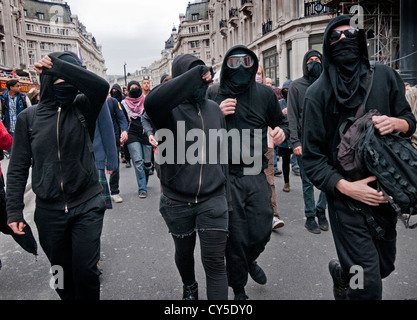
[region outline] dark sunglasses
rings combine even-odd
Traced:
[[[339,40],[340,39],[342,34],[343,34],[347,37],[345,38],[353,39],[357,37],[359,32],[359,29],[355,28],[350,28],[352,29],[342,30],[344,31],[338,30],[333,30],[330,35],[329,38],[330,42],[334,42]]]

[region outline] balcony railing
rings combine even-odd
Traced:
[[[252,4],[252,0],[241,0],[241,5],[244,6],[246,4],[250,4],[248,3]]]
[[[229,19],[236,18],[238,17],[238,10],[237,8],[233,8],[229,10]]]
[[[220,29],[227,28],[227,21],[222,19],[221,21],[220,19],[219,25]]]
[[[318,15],[327,14],[334,11],[333,10],[333,9],[326,6],[322,5],[320,0],[305,0],[304,2],[305,6],[304,15],[306,17]]]
[[[268,21],[262,24],[262,35],[264,35],[269,32],[272,31],[272,22],[273,21],[269,20]]]

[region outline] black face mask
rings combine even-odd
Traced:
[[[311,61],[311,62],[307,64],[309,77],[310,79],[310,83],[312,83],[319,78],[320,75],[322,71],[322,64],[316,61]]]
[[[331,50],[330,56],[332,61],[337,65],[342,67],[349,68],[349,66],[355,65],[360,59],[360,49],[359,42],[356,38],[354,39],[344,38],[330,46]]]
[[[288,94],[288,90],[281,90],[281,96],[286,100],[287,100]]]
[[[129,96],[132,98],[139,98],[141,96],[142,92],[143,91],[139,88],[135,88],[129,91]]]
[[[122,99],[122,95],[120,91],[116,90],[112,90],[111,92],[111,96],[116,99],[120,102]]]
[[[68,105],[72,104],[79,90],[70,84],[65,82],[61,82],[59,83],[54,85],[54,89],[56,100],[59,104],[64,105]]]

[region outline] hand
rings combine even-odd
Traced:
[[[41,74],[43,69],[44,68],[48,68],[48,69],[52,68],[53,64],[51,58],[48,56],[46,56],[43,58],[38,62],[34,64],[34,69],[37,73]]]
[[[203,75],[202,79],[206,81],[206,82],[210,82],[212,78],[211,73],[209,70],[207,73]]]
[[[14,223],[10,223],[9,226],[15,234],[21,235],[26,234],[23,231],[23,230],[26,226],[27,225],[23,222],[12,222]]]
[[[394,117],[389,117],[385,115],[381,115],[383,116],[373,116],[372,119],[374,126],[379,132],[380,135],[385,135],[395,131],[398,132],[406,133],[409,129],[409,125],[407,121],[403,119],[401,119]]]
[[[154,135],[150,135],[148,138],[150,144],[155,148],[158,146],[158,142],[155,138]]]
[[[302,154],[302,146],[297,146],[299,147],[293,148],[293,151],[296,156],[297,155],[301,156]]]
[[[121,134],[120,139],[120,143],[122,147],[124,144],[128,139],[128,135],[127,131],[122,131]]]
[[[279,127],[277,126],[276,128],[270,131],[270,135],[273,140],[274,144],[274,145],[278,145],[284,142],[286,138],[284,131]]]
[[[236,99],[229,98],[224,100],[223,100],[220,105],[220,108],[224,116],[231,115],[229,114],[234,114],[235,112],[237,101]]]
[[[376,177],[372,176],[365,179],[360,180],[352,182],[342,179],[336,184],[336,188],[341,192],[354,199],[362,202],[368,205],[373,206],[379,206],[379,204],[388,202],[382,191],[378,191],[368,185],[371,182],[376,180]]]
[[[113,172],[113,170],[107,170],[107,174],[111,175]]]
[[[287,108],[284,108],[282,111],[283,114],[286,115],[287,115]]]

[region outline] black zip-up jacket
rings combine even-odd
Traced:
[[[227,164],[221,164],[220,157],[220,146],[217,136],[214,141],[217,151],[216,163],[212,164],[209,160],[210,129],[220,130],[225,128],[225,121],[218,105],[212,100],[202,99],[197,102],[194,98],[197,91],[203,92],[202,97],[208,84],[201,78],[210,69],[193,56],[186,54],[175,58],[173,65],[173,79],[154,88],[146,97],[144,107],[156,130],[167,129],[174,134],[173,149],[165,151],[167,157],[172,156],[173,162],[161,164],[158,172],[163,193],[168,197],[176,200],[195,203],[204,201],[214,196],[224,194],[229,191],[227,184],[228,171]],[[199,147],[202,152],[198,155],[203,159],[194,164],[189,163],[184,153],[177,158],[177,152],[180,147],[181,143],[186,153],[192,145]],[[185,141],[187,134],[194,129],[200,130],[205,133],[205,138],[201,140]],[[165,153],[162,149],[165,139],[159,144],[159,153]],[[178,124],[184,127],[184,137],[180,131]],[[161,140],[161,132],[157,132],[157,137]],[[196,63],[201,65],[192,67]],[[165,147],[171,147],[165,143]]]
[[[85,69],[60,59],[61,55],[69,53],[53,53],[49,55],[54,66],[50,69],[44,68],[40,76],[41,88],[40,99],[32,125],[32,133],[29,140],[27,120],[27,110],[19,114],[17,121],[13,144],[13,151],[10,161],[7,174],[7,200],[8,222],[23,222],[24,194],[32,158],[32,188],[36,196],[36,207],[54,210],[67,210],[81,204],[101,192],[102,188],[98,180],[94,160],[94,156],[87,143],[87,133],[93,141],[96,120],[107,96],[109,85],[104,79]],[[62,79],[76,87],[83,94],[78,94],[73,103],[67,106],[57,104],[52,82],[57,79]],[[89,133],[85,129],[74,110],[75,108],[84,116]]]
[[[255,79],[259,64],[257,56],[250,50],[242,45],[238,45],[228,50],[226,54],[223,63],[220,76],[220,85],[218,90],[214,89],[217,84],[213,85],[208,91],[207,96],[215,101],[219,104],[224,100],[228,98],[237,98],[237,103],[235,113],[225,117],[228,131],[238,129],[240,136],[240,150],[244,150],[244,148],[250,148],[251,154],[255,153],[254,138],[254,130],[258,129],[262,130],[262,154],[254,154],[257,157],[261,157],[262,167],[262,172],[268,165],[268,159],[264,156],[268,149],[267,137],[268,135],[268,127],[274,128],[278,126],[283,130],[288,139],[289,135],[288,122],[282,112],[276,95],[270,87],[256,82]],[[253,57],[254,65],[246,71],[251,73],[250,80],[247,86],[238,92],[231,92],[227,84],[230,83],[231,69],[227,67],[227,58],[237,52],[244,52]],[[233,149],[230,143],[229,148],[229,172],[239,176],[244,175],[244,167],[253,167],[253,164],[245,164],[241,157],[240,163],[235,163],[233,155]],[[242,140],[244,130],[250,130],[250,146],[243,146],[244,141]]]
[[[323,65],[324,69],[319,79],[309,87],[305,95],[303,119],[303,162],[306,173],[315,186],[330,195],[340,195],[335,187],[338,181],[345,178],[340,167],[337,157],[337,149],[340,142],[339,127],[346,118],[355,116],[357,108],[346,109],[336,102],[336,97],[332,87],[328,69],[331,62],[329,58],[330,46],[327,33],[340,25],[349,25],[350,17],[341,16],[329,24],[324,35]],[[395,70],[385,65],[375,64],[373,84],[365,108],[365,112],[376,108],[381,114],[406,120],[409,125],[409,129],[405,136],[410,136],[416,131],[416,120],[405,97],[405,89],[403,81]],[[363,49],[364,59],[369,65],[365,35],[360,38],[360,43]]]

